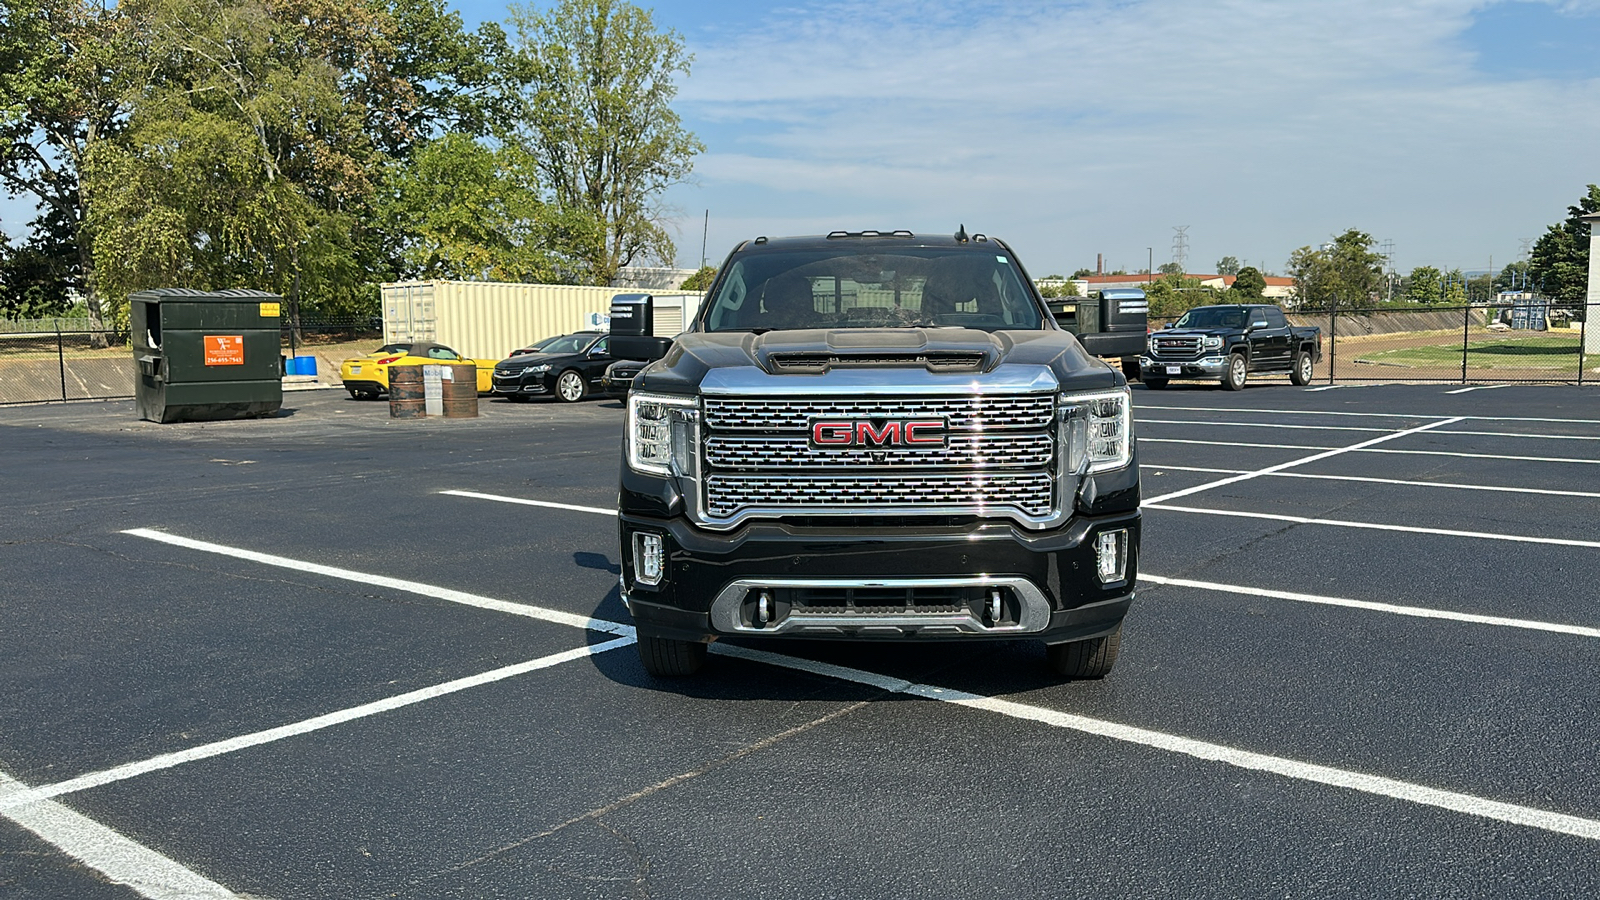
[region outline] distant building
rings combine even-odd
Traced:
[[[647,291],[658,290],[678,290],[685,280],[695,274],[696,270],[679,268],[628,266],[619,269],[609,286]]]
[[[1144,288],[1156,277],[1140,273],[1115,275],[1093,275],[1073,280],[1080,292],[1086,296],[1099,290],[1126,288]],[[1263,293],[1264,299],[1285,300],[1292,296],[1294,283],[1292,278],[1277,276],[1263,276],[1266,283]],[[1188,279],[1198,280],[1202,285],[1220,290],[1232,287],[1236,276],[1216,274],[1188,274],[1183,276]]]

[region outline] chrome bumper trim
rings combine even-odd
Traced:
[[[842,637],[852,633],[888,635],[910,631],[932,635],[990,635],[1035,633],[1047,629],[1052,613],[1047,599],[1034,583],[1023,577],[978,575],[946,578],[834,579],[740,579],[729,583],[718,594],[711,605],[710,618],[714,631],[730,634],[825,636]],[[1010,588],[1022,605],[1018,623],[991,627],[970,612],[840,615],[793,612],[772,625],[759,628],[743,624],[740,611],[743,600],[752,590],[792,588],[836,589],[861,588]]]

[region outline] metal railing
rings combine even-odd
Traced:
[[[1503,304],[1398,309],[1364,308],[1292,312],[1287,315],[1293,325],[1316,325],[1322,331],[1322,358],[1314,371],[1314,380],[1322,383],[1355,382],[1545,383],[1600,384],[1600,356],[1585,352],[1586,323],[1582,305],[1551,305],[1534,317]],[[1171,323],[1174,318],[1151,318],[1152,329]]]

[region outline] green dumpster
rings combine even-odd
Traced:
[[[282,407],[282,364],[280,354],[280,296],[264,292],[239,289],[215,292],[167,288],[137,292],[129,296],[131,341],[137,366],[135,402],[141,419],[163,423],[268,416]]]

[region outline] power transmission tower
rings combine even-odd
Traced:
[[[1185,231],[1191,226],[1174,226],[1175,235],[1172,246],[1172,260],[1177,266],[1180,273],[1187,274],[1186,262],[1188,254],[1188,239]]]

